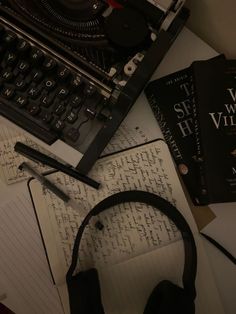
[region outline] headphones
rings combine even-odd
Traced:
[[[152,292],[148,299],[143,314],[195,314],[195,306],[194,301],[196,297],[195,283],[197,267],[197,254],[196,247],[193,235],[189,226],[182,214],[170,203],[164,199],[152,193],[141,191],[124,191],[110,196],[98,203],[87,215],[84,219],[79,228],[74,244],[72,256],[72,261],[66,276],[67,285],[69,296],[71,314],[105,314],[101,299],[101,294],[97,269],[93,268],[85,271],[82,271],[75,275],[73,275],[77,264],[79,249],[83,233],[91,218],[97,215],[111,207],[126,202],[138,202],[147,204],[159,210],[175,223],[176,227],[180,230],[183,239],[185,255],[184,264],[184,269],[182,277],[183,288],[180,287],[167,280],[160,281]]]

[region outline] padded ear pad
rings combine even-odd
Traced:
[[[101,295],[99,282],[97,270],[95,268],[80,272],[67,281],[70,305],[70,310],[71,314],[104,314],[104,311],[101,300]]]
[[[188,296],[184,289],[179,287],[167,280],[162,281],[155,287],[150,296],[144,311],[144,314],[195,314],[195,309],[194,300]]]

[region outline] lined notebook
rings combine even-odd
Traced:
[[[16,314],[63,314],[63,311],[58,292],[53,283],[48,267],[38,227],[30,199],[26,189],[25,194],[20,194],[12,198],[10,202],[1,202],[0,207],[0,276],[0,298],[2,295],[2,302]]]
[[[35,180],[29,181],[29,187],[40,227],[50,267],[64,307],[65,313],[69,313],[68,297],[65,282],[65,276],[71,260],[71,253],[75,236],[82,219],[89,210],[102,199],[116,192],[127,190],[144,190],[158,194],[176,206],[186,218],[194,233],[198,249],[198,262],[196,314],[220,314],[224,313],[209,265],[198,236],[198,232],[167,147],[165,141],[159,140],[106,157],[100,159],[95,165],[89,175],[102,184],[101,188],[97,191],[63,174],[58,173],[50,175],[50,179],[73,198],[78,205],[73,207],[66,207],[62,201],[46,190]],[[93,266],[98,267],[101,284],[102,298],[106,314],[142,314],[148,297],[155,285],[162,279],[168,279],[181,285],[181,278],[183,267],[183,245],[179,232],[171,221],[159,211],[143,204],[135,203],[126,203],[115,207],[95,217],[85,232],[80,250],[78,270],[86,269]],[[103,231],[96,229],[95,225],[98,220],[103,223],[104,227]]]

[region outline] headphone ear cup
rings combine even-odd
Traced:
[[[183,288],[181,288],[167,280],[163,280],[154,289],[151,294],[145,307],[144,314],[155,314],[153,313],[162,314],[195,314],[195,309],[194,300],[190,297],[187,294]]]
[[[67,281],[67,285],[68,289],[70,305],[70,313],[73,314],[104,314],[104,310],[102,305],[101,296],[100,286],[99,282],[98,273],[96,269],[93,268],[86,271],[80,272]]]

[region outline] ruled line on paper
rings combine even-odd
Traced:
[[[45,254],[35,215],[28,194],[16,197],[11,201],[0,207],[0,250],[1,254],[0,265],[0,290],[6,292],[7,297],[3,302],[18,314],[56,314],[54,313],[62,314],[63,312],[59,296],[57,290],[53,284]]]
[[[40,172],[46,171],[50,169],[50,168],[39,163],[33,162],[14,151],[14,147],[17,142],[21,142],[33,148],[42,152],[45,152],[45,150],[28,138],[23,135],[21,135],[10,137],[6,128],[4,130],[2,138],[6,138],[2,141],[0,141],[0,177],[5,183],[10,184],[18,182],[29,178],[31,176],[24,171],[17,169],[22,162],[27,161]],[[48,155],[52,155],[47,152]]]
[[[11,129],[2,123],[0,121],[0,141],[3,141],[8,139],[11,138],[22,135],[23,133],[24,132],[18,131],[16,130],[11,128]]]

